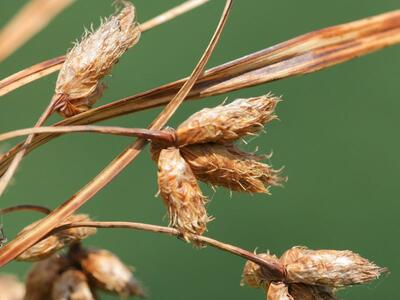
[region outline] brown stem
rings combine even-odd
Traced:
[[[0,81],[0,97],[20,87],[50,74],[60,69],[65,60],[65,55],[63,55],[37,64],[14,74]],[[189,0],[177,6],[145,22],[140,25],[141,32],[145,32],[173,19],[191,10],[208,2],[210,0]]]
[[[152,141],[169,145],[173,145],[175,141],[175,137],[174,133],[169,131],[163,130],[153,130],[137,128],[128,128],[108,126],[81,125],[83,126],[77,126],[41,127],[22,129],[8,132],[0,135],[0,142],[4,141],[21,136],[33,134],[44,133],[69,133],[88,132],[104,134],[108,134],[141,138]]]
[[[21,235],[13,240],[0,250],[0,267],[6,264],[37,242],[44,236],[89,200],[132,162],[139,154],[146,144],[143,139],[139,139],[130,146],[113,161],[99,174],[78,192],[51,213],[36,225],[31,231]],[[201,58],[187,81],[167,106],[150,126],[149,129],[154,130],[158,130],[162,129],[190,91],[192,87],[204,70],[205,66],[217,44],[227,20],[232,4],[232,0],[227,0],[225,7],[216,30],[210,42]]]
[[[222,242],[208,237],[197,235],[190,236],[196,241],[206,244],[213,247],[233,254],[254,262],[265,268],[267,272],[271,277],[270,280],[283,280],[285,277],[285,271],[284,266],[274,260],[266,260],[249,251],[243,249],[239,247]],[[133,222],[97,222],[93,221],[91,222],[84,222],[64,224],[53,229],[47,236],[51,235],[66,229],[80,227],[110,228],[124,228],[151,232],[165,234],[167,235],[180,237],[181,233],[174,228],[141,223]]]
[[[187,97],[190,99],[198,99],[207,96],[216,95],[247,87],[293,76],[314,72],[386,47],[400,43],[400,10],[312,32],[295,38],[285,42],[246,56],[209,70],[195,85]],[[117,101],[102,106],[57,123],[56,126],[77,125],[93,123],[123,115],[163,105],[169,102],[182,85],[185,80],[178,81]],[[2,173],[20,147],[20,144],[0,157],[0,174]],[[29,151],[34,148],[58,136],[57,134],[39,134],[29,146]]]
[[[5,215],[13,212],[20,211],[34,211],[49,215],[51,212],[51,210],[49,208],[37,205],[18,205],[16,206],[10,207],[2,209],[0,209],[0,215]]]

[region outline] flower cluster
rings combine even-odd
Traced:
[[[113,66],[125,52],[139,41],[140,35],[139,25],[136,21],[136,15],[134,6],[128,1],[122,1],[124,8],[116,15],[104,20],[99,28],[92,33],[87,31],[81,41],[76,43],[74,47],[67,53],[66,58],[58,77],[56,85],[55,94],[53,97],[56,101],[55,109],[66,118],[80,113],[90,109],[95,102],[101,97],[105,86],[100,82],[102,78],[108,74]]]
[[[144,297],[145,293],[139,283],[133,275],[131,268],[122,263],[118,257],[107,250],[85,249],[75,244],[66,255],[55,254],[35,264],[28,275],[25,288],[26,290],[24,300],[64,300],[68,299],[91,300],[99,299],[97,295],[97,289],[118,295],[122,297],[135,296]]]
[[[171,225],[181,231],[186,240],[190,240],[190,234],[203,234],[206,229],[206,223],[212,219],[208,216],[205,208],[206,200],[198,186],[197,179],[215,186],[222,186],[234,191],[256,193],[269,193],[269,187],[280,185],[283,179],[279,175],[279,171],[260,161],[262,157],[239,150],[233,143],[239,139],[249,135],[254,135],[263,129],[266,123],[277,118],[274,111],[279,99],[271,95],[263,96],[245,99],[239,99],[229,104],[201,110],[190,117],[175,130],[175,143],[172,147],[153,143],[151,151],[152,157],[158,164],[158,180],[160,193],[167,207]]]
[[[242,283],[254,288],[264,288],[267,293],[267,300],[332,300],[336,299],[335,292],[336,289],[354,285],[367,283],[377,278],[387,270],[378,266],[357,254],[350,251],[324,250],[311,250],[304,247],[293,247],[284,253],[279,259],[275,256],[268,254],[258,254],[259,258],[274,260],[282,265],[285,271],[285,277],[279,280],[271,279],[266,271],[260,266],[250,261],[246,262],[242,276]]]

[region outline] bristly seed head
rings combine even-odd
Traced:
[[[259,288],[268,286],[271,280],[260,265],[257,264],[252,261],[248,260],[245,264],[242,275],[241,285],[246,285],[253,288]],[[270,261],[274,261],[280,263],[277,257],[268,253],[261,253],[256,255],[265,260]]]
[[[222,186],[230,189],[233,191],[257,193],[269,193],[269,186],[279,186],[286,179],[279,177],[280,170],[275,170],[268,165],[259,161],[261,157],[241,151],[236,148],[232,145],[223,145],[208,143],[209,144],[191,145],[187,146],[180,149],[183,157],[190,166],[193,172],[198,179],[216,186]]]
[[[87,250],[82,249],[75,258],[79,263],[82,269],[93,283],[97,287],[111,293],[115,293],[122,297],[134,296],[145,297],[145,292],[133,275],[132,268],[128,268],[117,256],[106,250],[97,250],[93,249]]]
[[[366,259],[357,254],[350,251],[324,250],[312,250],[302,247],[294,247],[286,252],[280,259],[281,263],[285,265],[287,272],[287,279],[289,282],[302,283],[313,285],[323,285],[337,288],[351,285],[367,283],[379,277],[386,270],[370,262]]]
[[[245,99],[238,99],[227,105],[222,105],[212,108],[205,108],[190,117],[177,128],[176,133],[178,146],[183,146],[193,144],[208,143],[210,142],[223,143],[231,142],[247,135],[253,135],[263,129],[264,125],[268,122],[277,118],[274,111],[279,99],[269,94],[268,95]]]
[[[44,259],[50,256],[59,250],[65,247],[78,242],[96,233],[96,228],[77,227],[79,228],[72,228],[60,231],[44,239],[25,251],[21,255],[17,257],[17,260],[26,261],[35,261]],[[80,214],[78,215],[73,215],[67,218],[64,223],[66,224],[70,223],[90,221],[90,218],[86,215]],[[22,230],[18,235],[19,236],[31,230],[40,220],[31,224]]]
[[[122,1],[124,7],[118,14],[106,19],[94,33],[86,32],[82,40],[76,44],[66,55],[66,59],[59,74],[55,91],[56,109],[62,116],[69,117],[87,110],[101,97],[104,87],[100,80],[110,72],[112,67],[127,49],[137,43],[140,37],[140,31],[139,26],[135,19],[136,15],[134,6],[128,1]]]
[[[206,199],[203,195],[190,167],[181,156],[179,149],[175,148],[161,149],[158,160],[158,182],[161,195],[167,208],[170,221],[170,226],[174,227],[179,230],[187,241],[190,241],[190,234],[202,235],[206,230],[206,225],[211,219],[207,216],[207,212],[205,207]]]

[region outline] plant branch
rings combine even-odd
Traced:
[[[285,270],[283,265],[273,260],[266,260],[249,251],[243,249],[239,247],[222,242],[208,237],[197,235],[192,235],[193,240],[206,244],[215,248],[241,257],[254,262],[268,270],[268,274],[272,276],[271,280],[283,280],[285,277]],[[83,227],[106,228],[125,228],[130,229],[164,234],[172,236],[180,237],[181,233],[174,228],[141,223],[131,222],[97,222],[93,221],[91,222],[84,222],[64,224],[53,229],[46,237],[61,231],[71,228]]]
[[[60,69],[65,60],[65,55],[41,62],[16,73],[0,81],[0,96],[3,96],[8,93],[33,81],[37,80],[54,72]],[[141,24],[140,27],[142,33],[154,28],[167,22],[191,10],[208,2],[210,0],[189,0]]]
[[[71,5],[74,0],[30,0],[13,18],[0,32],[0,62],[5,59],[19,48],[37,33],[41,30],[58,14],[69,5]]]
[[[34,211],[39,212],[44,214],[48,214],[52,212],[51,211],[49,208],[43,206],[35,205],[16,205],[18,206],[7,207],[9,208],[0,209],[0,215],[5,215],[13,212],[20,211]]]
[[[0,135],[0,143],[10,139],[18,137],[32,134],[45,133],[70,133],[89,132],[103,134],[107,134],[142,138],[144,139],[167,144],[174,144],[175,140],[175,136],[172,132],[165,130],[153,130],[138,128],[129,128],[109,126],[80,125],[82,126],[61,126],[55,127],[51,126],[47,127],[38,127],[22,129],[8,132]]]
[[[365,55],[374,51],[400,43],[400,11],[394,11],[388,13],[312,32],[227,63],[209,70],[204,75],[194,86],[187,99],[198,99],[208,96],[213,96],[228,92],[293,76],[315,72],[360,56]],[[127,114],[163,105],[166,105],[186,80],[182,79],[136,95],[132,96],[101,106],[55,124],[57,126],[78,125],[94,123]],[[0,157],[0,174],[3,173],[9,162],[21,146],[19,145]],[[39,134],[29,146],[28,151],[58,136],[60,134]]]
[[[0,267],[6,264],[37,242],[50,231],[78,209],[95,195],[99,191],[104,187],[138,156],[141,151],[146,144],[145,140],[139,139],[130,146],[113,161],[99,174],[78,192],[51,213],[36,225],[31,231],[21,235],[12,241],[0,250]],[[232,4],[232,0],[227,0],[220,21],[214,34],[204,53],[187,81],[167,106],[150,126],[149,129],[154,130],[158,130],[162,129],[190,91],[192,87],[204,70],[205,66],[217,44],[227,20]]]

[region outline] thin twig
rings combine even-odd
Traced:
[[[20,235],[0,250],[0,267],[6,264],[37,242],[44,236],[89,200],[132,162],[139,154],[146,144],[145,140],[139,139],[130,146],[113,161],[99,174],[78,192],[42,220],[29,232]],[[154,130],[158,130],[162,129],[190,91],[190,90],[200,75],[204,70],[205,66],[217,44],[227,20],[233,0],[227,0],[220,20],[216,30],[211,40],[199,62],[196,66],[188,80],[179,91],[177,94],[151,125],[149,129]]]
[[[14,74],[0,81],[0,97],[20,87],[50,74],[60,69],[65,60],[65,56],[63,55],[37,64]],[[208,2],[210,0],[189,0],[143,23],[140,26],[142,33],[161,25],[191,10]]]
[[[0,62],[6,58],[18,49],[32,37],[41,30],[57,15],[75,0],[30,0],[13,18],[0,32]]]
[[[49,208],[43,206],[35,205],[19,205],[15,206],[2,209],[0,209],[0,215],[5,215],[13,212],[20,211],[34,211],[42,213],[47,215],[52,212],[51,211]]]
[[[207,71],[203,77],[195,84],[187,99],[197,99],[209,96],[213,96],[247,87],[293,76],[315,72],[386,47],[400,43],[400,10],[365,19],[312,32],[230,62]],[[185,81],[184,79],[148,91],[107,104],[62,121],[54,125],[61,126],[89,124],[163,105],[169,102]],[[20,147],[20,144],[0,157],[0,174],[2,174],[12,158]],[[58,134],[39,134],[29,146],[28,151],[58,136]]]
[[[10,139],[18,137],[32,134],[45,133],[70,133],[89,132],[103,134],[107,134],[123,136],[143,138],[144,139],[171,145],[175,143],[175,136],[172,132],[165,130],[153,130],[138,128],[129,128],[108,126],[81,125],[83,126],[69,126],[55,127],[51,126],[47,127],[43,127],[29,128],[12,131],[2,134],[0,134],[0,143]]]
[[[273,260],[266,260],[249,251],[243,249],[239,247],[222,242],[208,237],[197,235],[191,235],[191,238],[196,241],[233,254],[254,262],[265,268],[271,276],[270,280],[283,280],[285,277],[285,270],[283,265]],[[180,237],[181,233],[174,228],[141,223],[133,222],[99,222],[94,221],[90,222],[84,222],[64,224],[53,229],[47,236],[49,236],[58,232],[71,228],[83,227],[106,228],[125,228],[130,229],[164,234],[172,236]]]

